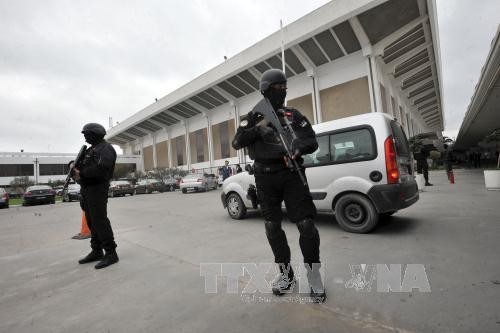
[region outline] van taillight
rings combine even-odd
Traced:
[[[399,172],[397,163],[397,159],[395,147],[392,135],[386,139],[384,143],[387,178],[389,184],[399,183]]]

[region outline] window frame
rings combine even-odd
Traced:
[[[372,126],[366,125],[358,125],[356,126],[348,127],[344,128],[320,133],[316,135],[316,138],[328,136],[328,146],[330,158],[330,161],[323,162],[314,164],[308,164],[304,163],[304,168],[311,168],[330,165],[334,165],[341,164],[362,162],[374,160],[378,157],[378,153],[376,137],[375,132]],[[343,133],[350,132],[364,129],[368,130],[371,138],[372,148],[374,153],[372,156],[360,159],[353,160],[333,161],[331,159],[331,141],[330,136]]]

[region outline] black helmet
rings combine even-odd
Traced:
[[[260,89],[261,92],[266,91],[272,84],[279,83],[286,83],[287,79],[285,74],[282,70],[278,69],[269,69],[264,72],[261,77],[259,85]]]
[[[104,127],[101,125],[97,123],[89,123],[85,125],[84,126],[81,132],[81,133],[85,134],[86,132],[95,134],[98,136],[104,137],[106,135],[106,131]]]

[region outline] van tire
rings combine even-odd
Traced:
[[[228,195],[226,199],[226,204],[228,213],[231,218],[239,220],[244,218],[246,216],[247,210],[247,209],[244,203],[238,194],[233,192]]]
[[[370,200],[361,194],[350,193],[342,195],[336,202],[334,209],[335,213],[335,217],[340,227],[346,231],[354,233],[368,233],[374,229],[378,222],[379,216],[374,206]]]

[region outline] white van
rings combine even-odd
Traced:
[[[333,212],[339,225],[346,231],[358,233],[367,233],[374,229],[378,222],[380,215],[390,215],[415,203],[420,198],[415,179],[412,173],[410,152],[407,139],[401,127],[394,119],[383,113],[369,113],[313,125],[319,146],[314,153],[303,156],[310,191],[318,212]],[[223,205],[233,219],[243,219],[248,209],[258,209],[254,176],[250,167],[247,171],[230,177],[224,181],[221,197]]]

